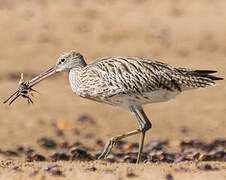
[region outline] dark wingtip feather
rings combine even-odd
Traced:
[[[222,80],[225,78],[217,77],[209,74],[212,74],[218,72],[214,70],[196,70],[189,73],[190,74],[197,76],[202,77],[203,77],[213,80],[213,81],[218,80]]]
[[[196,70],[193,72],[200,74],[204,74],[202,75],[206,74],[210,74],[217,73],[217,71],[215,70]]]
[[[210,75],[207,75],[203,77],[206,77],[212,80],[223,80],[224,78],[214,76]]]

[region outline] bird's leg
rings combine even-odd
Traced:
[[[144,140],[146,131],[150,129],[152,126],[152,125],[144,111],[142,106],[140,105],[138,106],[136,106],[136,107],[142,116],[145,122],[144,126],[142,126],[142,133],[140,141],[138,155],[137,162],[138,164],[141,158],[141,154],[143,149]],[[136,115],[137,114],[135,110],[134,112],[135,112],[135,116],[137,119],[139,123],[139,117],[140,116]]]
[[[98,158],[98,159],[105,158],[109,155],[112,149],[114,144],[118,141],[124,138],[140,133],[142,133],[139,145],[139,150],[138,154],[137,163],[139,163],[141,158],[141,152],[142,154],[144,140],[145,134],[145,125],[144,123],[136,111],[134,107],[135,106],[130,106],[129,108],[132,113],[136,118],[140,127],[141,128],[121,135],[110,138],[105,146],[105,147],[102,153]]]
[[[145,127],[146,131],[152,128],[152,124],[145,113],[142,106],[140,105],[138,106],[136,106],[136,107],[142,116],[145,122]]]
[[[139,164],[141,160],[141,157],[143,149],[145,135],[146,131],[145,130],[141,130],[141,134],[140,138],[139,147],[137,158],[137,159],[136,163]]]
[[[118,141],[124,138],[137,134],[142,132],[141,129],[136,129],[138,130],[131,131],[127,133],[117,136],[113,137],[110,138],[106,144],[104,149],[102,153],[98,158],[99,159],[106,158],[110,153],[112,149],[114,144]]]
[[[141,160],[141,156],[143,149],[145,135],[146,131],[145,124],[142,120],[139,115],[136,111],[135,107],[134,106],[130,106],[129,108],[130,110],[137,120],[140,127],[141,137],[140,136],[139,148],[138,152],[137,161],[136,163],[138,164]]]

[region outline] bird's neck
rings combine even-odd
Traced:
[[[69,74],[69,81],[73,92],[75,92],[76,94],[80,94],[76,91],[78,91],[78,87],[80,83],[80,77],[84,67],[77,67],[70,69]]]
[[[76,66],[78,67],[74,67],[69,70],[69,75],[71,73],[75,74],[79,74],[84,70],[82,69],[86,66]]]

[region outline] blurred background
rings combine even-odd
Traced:
[[[226,69],[226,1],[208,1],[204,0],[196,1],[160,1],[138,0],[67,0],[63,1],[49,0],[22,0],[18,1],[8,0],[0,0],[0,97],[2,102],[16,87],[22,71],[25,75],[25,80],[29,80],[36,75],[52,66],[60,55],[66,51],[75,50],[80,52],[88,62],[100,57],[116,55],[136,56],[159,60],[175,66],[183,66],[198,69],[210,69],[217,70],[220,77],[225,77]],[[40,83],[36,88],[41,94],[35,94],[34,105],[27,105],[24,99],[19,99],[11,106],[0,104],[0,135],[1,147],[20,144],[32,146],[36,146],[36,140],[41,136],[57,137],[61,142],[66,139],[70,141],[80,140],[90,144],[95,143],[91,137],[100,138],[105,141],[110,137],[137,128],[137,122],[127,110],[98,103],[78,97],[72,93],[68,80],[68,73],[62,73]],[[226,138],[226,88],[225,81],[220,81],[218,86],[186,92],[180,95],[174,100],[164,103],[146,105],[145,109],[153,124],[153,128],[148,133],[146,141],[153,139],[167,139],[173,142],[186,138],[199,138],[209,141],[216,138]],[[93,119],[90,125],[79,127],[79,133],[74,132],[75,121],[84,116]],[[64,136],[56,136],[55,127],[64,131]],[[128,139],[137,141],[140,139],[136,136]]]

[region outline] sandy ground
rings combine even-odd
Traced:
[[[225,1],[170,1],[126,0],[122,1],[116,0],[81,0],[55,1],[51,0],[29,1],[24,0],[15,2],[10,0],[0,1],[0,94],[1,102],[16,88],[20,72],[24,72],[27,80],[45,70],[54,64],[59,55],[66,51],[74,49],[82,53],[88,62],[103,56],[122,55],[145,57],[162,61],[172,65],[190,67],[196,69],[209,69],[218,70],[218,76],[225,77],[226,71],[226,23]],[[51,137],[60,142],[67,140],[71,143],[78,140],[90,146],[96,145],[94,139],[100,138],[105,142],[109,137],[137,128],[137,123],[126,110],[101,104],[80,98],[73,94],[68,83],[68,77],[66,73],[62,73],[43,82],[35,88],[41,93],[34,96],[35,104],[29,107],[23,99],[18,100],[11,106],[0,104],[0,149],[9,149],[22,145],[26,147],[32,147],[43,153],[49,153],[42,150],[37,143],[37,139],[43,136]],[[174,100],[164,103],[154,104],[145,106],[146,111],[153,123],[153,127],[146,137],[146,142],[154,139],[169,140],[173,147],[181,140],[187,138],[191,139],[196,138],[204,140],[208,142],[216,138],[226,139],[226,84],[222,80],[217,87],[186,92]],[[127,171],[134,171],[135,175],[134,179],[165,179],[168,172],[172,173],[175,179],[225,179],[225,163],[213,162],[215,166],[220,167],[221,171],[197,171],[197,163],[154,164],[150,163],[139,165],[120,163],[109,163],[96,161],[91,163],[65,162],[57,162],[65,171],[65,178],[78,177],[116,179],[131,178],[126,176]],[[0,167],[0,179],[29,179],[35,168],[45,168],[49,162],[39,163],[27,163],[21,158],[10,160],[5,157],[1,157],[1,164],[10,161],[8,165]],[[96,123],[81,129],[80,134],[72,133],[71,125],[80,115],[89,115]],[[58,137],[53,126],[61,121],[70,125],[64,128],[64,137]],[[41,171],[35,178],[40,179],[52,179],[57,178]],[[178,166],[187,167],[189,171],[176,173],[170,170]],[[88,172],[83,169],[93,165],[94,163],[98,171]],[[12,170],[12,162],[23,169],[19,172]],[[127,140],[136,142],[140,139],[136,136]],[[106,169],[110,169],[114,173],[107,173]]]

